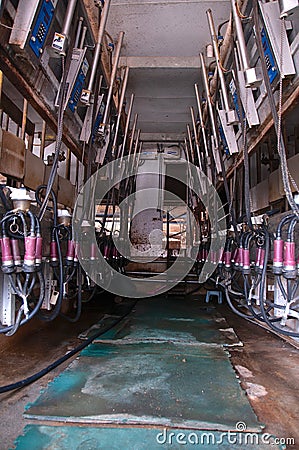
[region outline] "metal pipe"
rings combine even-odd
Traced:
[[[83,19],[84,20],[82,16],[80,16],[78,24],[76,36],[74,44],[74,48],[78,48],[79,40],[82,28],[83,23]]]
[[[114,157],[116,153],[116,157],[118,156],[118,151],[116,152],[117,142],[118,132],[120,124],[121,117],[122,111],[125,95],[128,80],[129,72],[129,67],[127,66],[125,70],[125,74],[124,74],[121,92],[121,94],[118,107],[118,111],[117,120],[115,128],[115,133],[113,142],[112,147],[112,156]]]
[[[136,157],[136,155],[139,143],[140,136],[141,130],[139,129],[138,128],[137,133],[134,149],[133,160],[133,165]]]
[[[119,36],[116,49],[115,58],[114,62],[110,79],[110,83],[108,92],[106,106],[104,116],[102,121],[103,125],[104,126],[105,126],[107,121],[109,112],[109,108],[113,93],[114,83],[117,71],[121,48],[123,42],[124,34],[125,34],[122,30],[119,34]]]
[[[3,113],[2,104],[2,97],[3,81],[3,73],[0,69],[0,125],[2,128],[2,117]]]
[[[131,137],[130,142],[128,155],[130,155],[132,151],[134,141],[134,137],[137,125],[138,116],[137,112],[134,117],[134,121],[133,124]]]
[[[237,36],[238,40],[239,48],[239,52],[243,68],[243,70],[247,70],[250,66],[247,52],[245,40],[243,30],[241,19],[237,11],[236,4],[236,0],[231,0],[233,16],[234,18]]]
[[[44,119],[43,122],[42,133],[41,137],[40,146],[40,150],[39,157],[43,160],[44,160],[45,152],[46,133],[47,123]]]
[[[28,102],[26,98],[24,98],[23,105],[22,123],[21,132],[21,139],[24,140],[26,131],[27,114],[28,112]]]
[[[135,94],[133,93],[132,92],[131,97],[128,111],[125,128],[124,137],[122,145],[121,154],[120,156],[121,160],[122,161],[125,149],[128,133],[129,129],[130,119],[132,112],[133,105],[134,101]]]
[[[70,178],[71,161],[71,153],[69,148],[67,148],[67,152],[65,168],[65,177],[68,181]]]
[[[230,108],[227,90],[220,57],[220,53],[218,45],[218,41],[217,37],[214,23],[211,9],[208,9],[206,13],[207,13],[208,20],[212,42],[216,59],[216,61],[221,87],[223,98],[223,105],[226,112],[227,120],[227,124],[230,125],[237,123],[238,121],[235,111]]]
[[[237,48],[240,59],[241,65],[245,75],[245,79],[246,87],[257,87],[261,84],[262,80],[257,74],[255,67],[251,68],[250,65],[247,49],[241,19],[237,10],[237,0],[231,0],[232,6],[233,17],[234,19],[237,37]]]
[[[200,151],[198,137],[196,128],[196,124],[193,107],[190,107],[190,110],[192,122],[194,135],[196,151],[197,153],[198,161],[200,170],[202,170],[202,165]]]
[[[189,148],[186,137],[184,140],[185,152],[187,161],[189,164],[190,160]],[[190,170],[190,167],[189,168]]]
[[[84,43],[87,31],[87,26],[84,26],[82,32],[81,41],[80,39],[79,49],[82,49],[84,47]]]
[[[214,114],[212,101],[210,93],[208,80],[205,63],[204,58],[202,53],[200,53],[201,64],[202,70],[203,79],[206,93],[208,106],[209,114],[212,128],[213,136],[215,147],[218,151],[219,145],[217,132]]]
[[[93,61],[90,78],[87,90],[92,91],[96,73],[99,59],[100,55],[101,45],[105,29],[109,11],[110,5],[111,0],[105,0],[101,15],[101,19],[98,34]]]
[[[192,163],[194,164],[194,151],[193,147],[192,140],[191,132],[189,124],[187,124],[187,131],[189,142],[191,155],[192,159]]]
[[[200,122],[200,126],[202,134],[205,152],[205,155],[207,159],[207,163],[209,158],[208,154],[208,150],[207,141],[203,117],[201,106],[200,97],[199,93],[198,86],[197,84],[194,85],[195,89],[196,97],[199,115]]]
[[[77,0],[69,0],[68,2],[67,9],[65,14],[64,23],[62,29],[62,34],[67,37],[69,36],[69,34],[71,26],[74,13],[76,6]]]
[[[143,145],[143,143],[141,140],[139,147],[138,156],[137,156],[136,171],[138,168],[140,159]]]

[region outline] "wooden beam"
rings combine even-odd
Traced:
[[[249,154],[254,151],[257,146],[262,140],[273,126],[274,122],[273,118],[269,114],[269,119],[264,126],[259,126],[257,136],[253,139],[248,148],[248,152]],[[298,102],[299,94],[299,86],[298,84],[294,90],[294,85],[292,91],[288,97],[287,97],[282,106],[282,115],[283,115],[294,107],[295,107]],[[233,173],[234,167],[239,167],[243,162],[243,154],[229,170],[227,173],[227,178],[231,177]]]
[[[36,111],[47,123],[51,129],[56,130],[57,128],[57,118],[55,113],[46,106],[42,99],[24,78],[7,55],[1,52],[0,65],[0,69],[9,80],[13,80],[14,84],[18,90],[28,101]],[[63,137],[62,139],[65,144],[72,152],[75,156],[81,160],[82,152],[80,144],[73,140],[69,134],[68,130],[64,126],[63,133]]]
[[[22,120],[23,114],[21,110],[11,101],[7,95],[2,92],[2,107],[5,113],[10,116],[10,117],[20,128],[22,125]],[[35,125],[27,118],[26,123],[26,133],[31,136],[34,134]]]

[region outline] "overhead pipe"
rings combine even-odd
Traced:
[[[126,145],[127,138],[129,130],[130,120],[131,117],[134,100],[135,95],[133,92],[131,95],[129,107],[127,115],[125,127],[124,136],[122,144],[121,153],[120,157],[122,162],[123,157]]]
[[[227,125],[233,125],[238,123],[238,118],[236,114],[235,110],[231,109],[229,103],[228,95],[224,76],[223,72],[223,68],[221,63],[220,54],[216,32],[211,9],[208,9],[206,13],[207,13],[208,20],[214,51],[221,87],[223,98],[223,104],[226,114]]]
[[[110,83],[108,92],[107,97],[106,106],[104,116],[102,122],[104,128],[107,124],[108,116],[109,115],[110,103],[113,95],[113,91],[114,85],[115,80],[118,67],[119,58],[124,36],[125,33],[122,30],[119,34],[116,50],[114,62],[110,79]]]
[[[193,128],[195,143],[196,150],[197,154],[198,162],[200,170],[202,170],[202,164],[201,160],[200,149],[197,132],[196,125],[196,124],[193,107],[191,105],[190,109],[191,117]]]
[[[93,59],[93,64],[91,69],[91,73],[87,90],[89,93],[86,100],[88,104],[93,88],[96,74],[99,60],[100,56],[101,46],[106,25],[110,6],[111,0],[105,0],[103,8],[101,14],[100,26],[99,27],[96,45],[94,54]]]
[[[117,144],[118,132],[120,124],[121,117],[123,106],[126,91],[129,73],[129,67],[127,66],[125,70],[125,74],[124,74],[121,92],[121,94],[118,106],[117,122],[116,122],[114,138],[112,146],[112,155],[113,157],[118,156],[118,150],[116,153]]]
[[[255,88],[259,86],[262,81],[261,77],[258,77],[255,67],[251,68],[247,51],[245,39],[241,19],[238,13],[236,3],[237,5],[237,0],[231,0],[233,16],[235,24],[236,31],[238,42],[238,46],[237,46],[239,57],[241,62],[242,70],[244,71],[245,79],[245,83],[246,87],[250,87]]]

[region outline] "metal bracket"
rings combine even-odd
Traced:
[[[15,324],[15,296],[10,282],[8,276],[0,272],[0,321],[3,325],[7,326],[11,326]]]

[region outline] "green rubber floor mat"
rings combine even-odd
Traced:
[[[27,410],[26,417],[35,419],[82,423],[97,423],[150,425],[219,430],[235,429],[236,422],[243,421],[249,430],[260,430],[259,425],[244,392],[241,388],[229,360],[228,355],[222,346],[204,345],[186,345],[171,343],[145,343],[123,345],[106,343],[89,345],[81,354],[66,370],[51,383],[43,394]]]
[[[161,297],[160,298],[142,300],[137,303],[133,312],[128,318],[96,340],[95,342],[100,342],[123,339],[122,343],[143,342],[160,342],[167,341],[185,343],[194,343],[198,342],[210,344],[218,344],[226,346],[231,346],[242,345],[232,328],[229,328],[225,319],[218,314],[213,306],[203,306],[197,299],[169,299]]]
[[[172,449],[170,450],[183,449],[190,450],[196,448],[211,450],[221,449],[222,450],[258,450],[278,449],[279,447],[273,444],[273,438],[269,436],[253,433],[238,433],[234,432],[230,433],[212,432],[193,430],[181,430],[137,428],[100,428],[88,427],[84,428],[76,426],[56,426],[52,427],[41,425],[28,425],[25,429],[24,435],[19,437],[16,442],[16,450],[113,450],[153,450]]]

